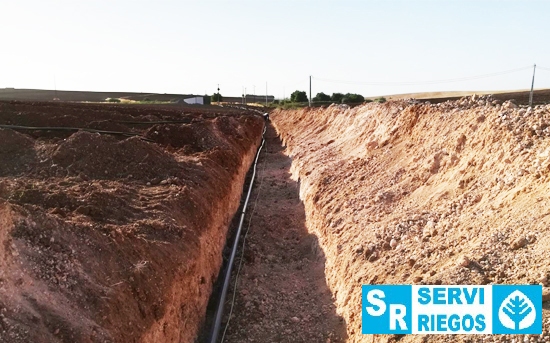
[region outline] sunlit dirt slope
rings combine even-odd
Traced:
[[[502,104],[489,97],[474,97],[433,105],[410,100],[380,104],[372,103],[352,108],[336,105],[323,109],[284,110],[273,113],[272,120],[293,160],[292,171],[295,178],[299,178],[301,197],[305,204],[307,228],[318,237],[327,258],[326,267],[327,282],[336,299],[337,312],[346,319],[349,342],[399,341],[508,341],[512,340],[549,341],[548,303],[544,303],[544,336],[515,337],[501,336],[369,336],[361,334],[361,284],[479,284],[506,283],[547,284],[550,271],[550,126],[550,106],[519,108],[509,101]],[[548,299],[548,289],[543,287],[543,301]]]

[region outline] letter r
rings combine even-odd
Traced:
[[[390,304],[389,309],[390,307],[390,314],[389,318],[390,322],[390,330],[396,330],[397,323],[399,323],[400,330],[407,330],[407,326],[404,317],[405,319],[406,313],[406,309],[405,305],[399,304]]]

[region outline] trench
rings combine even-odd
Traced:
[[[81,104],[0,103],[0,160],[5,161],[0,166],[0,256],[0,303],[2,322],[0,342],[191,342],[195,340],[212,287],[222,261],[222,251],[231,218],[238,208],[245,176],[256,153],[263,124],[262,119],[245,110],[218,109],[214,112],[197,108],[185,114],[175,107],[152,109]]]
[[[304,206],[299,197],[299,183],[290,178],[291,159],[284,154],[284,148],[273,127],[269,125],[265,134],[264,152],[259,156],[257,174],[244,222],[224,310],[224,314],[217,342],[344,342],[346,338],[346,325],[344,319],[337,314],[332,295],[326,283],[325,268],[325,257],[316,236],[307,232]],[[218,280],[216,284],[208,306],[206,319],[198,341],[209,342],[210,330],[215,314],[215,309],[222,280]],[[229,231],[234,233],[238,220],[236,215]],[[226,246],[231,246],[234,239],[231,235]],[[228,250],[226,247],[224,263],[227,259]],[[245,191],[250,181],[248,176],[245,186]]]

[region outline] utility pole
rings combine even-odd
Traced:
[[[529,104],[530,108],[532,106],[533,98],[533,94],[534,84],[535,76],[536,64],[534,64],[533,75],[532,79],[532,83],[530,95],[529,100]]]
[[[58,100],[57,93],[56,81],[56,77],[54,73],[54,99],[52,100]]]
[[[217,93],[218,97],[217,95],[218,101],[218,105],[220,105],[221,98],[219,85],[218,83],[218,89],[217,87],[218,95]]]
[[[311,93],[311,80],[312,78],[310,74],[309,79],[309,100],[308,98],[309,102],[309,106],[310,108],[312,103],[311,100],[312,102]]]

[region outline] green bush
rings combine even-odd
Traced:
[[[300,91],[296,90],[291,94],[290,101],[295,103],[308,102],[308,98],[306,92],[304,91]]]
[[[223,98],[220,93],[214,93],[211,97],[211,102],[220,102],[224,99]]]
[[[374,102],[383,103],[387,101],[386,98],[382,97],[378,97],[380,98],[376,98],[373,100]]]
[[[341,103],[343,98],[344,98],[344,94],[340,93],[333,93],[330,99],[332,101],[335,103]]]
[[[360,103],[364,102],[364,98],[363,96],[359,94],[348,93],[346,94],[345,94],[341,101],[341,102],[346,104],[355,103]]]
[[[322,92],[318,93],[317,94],[312,100],[315,102],[326,102],[331,101],[331,97],[328,95]]]
[[[107,98],[106,101],[112,103],[120,103],[121,101],[120,99],[116,98]]]

